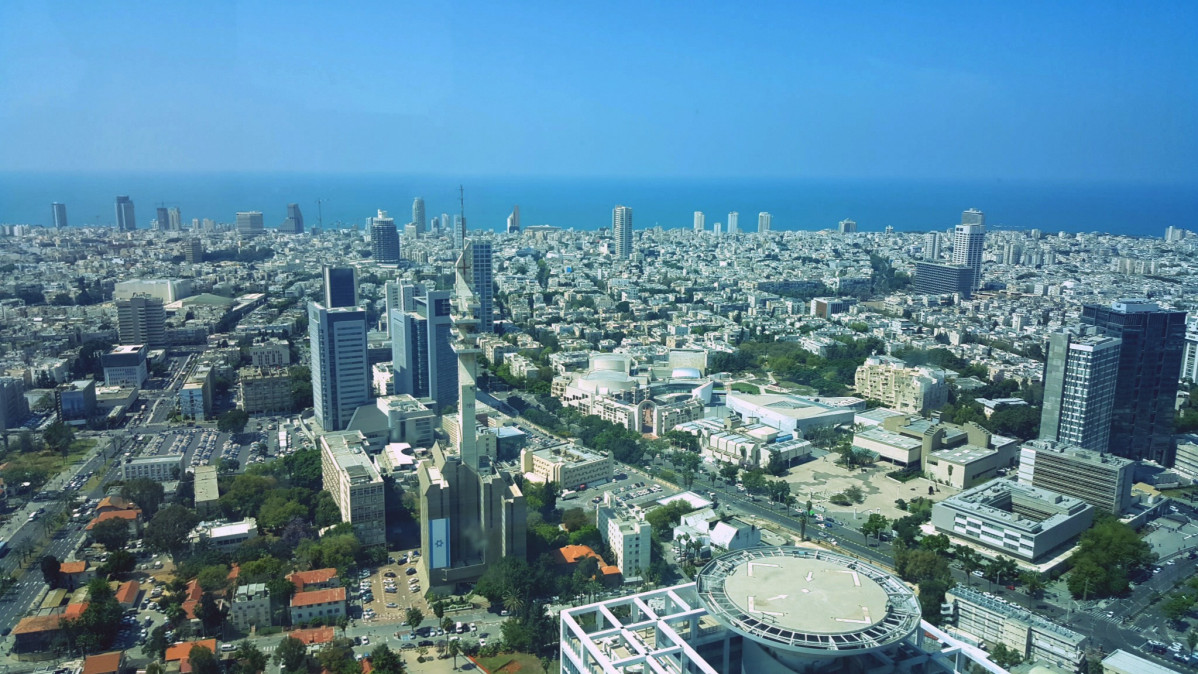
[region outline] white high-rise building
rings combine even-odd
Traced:
[[[517,234],[521,232],[520,219],[520,213],[519,206],[515,205],[510,215],[508,216],[506,230],[510,234]]]
[[[424,200],[419,197],[414,199],[412,207],[412,221],[416,226],[416,230],[417,234],[424,234],[427,223]]]
[[[716,222],[713,226],[713,233],[718,236],[722,233],[722,223]]]
[[[728,234],[735,234],[739,233],[738,219],[739,215],[737,211],[733,211],[728,214],[727,230]]]
[[[771,231],[772,221],[772,215],[768,212],[760,212],[758,215],[758,233],[761,234],[767,233]]]
[[[1044,374],[1044,394],[1039,438],[1073,444],[1089,450],[1104,452],[1108,450],[1122,344],[1121,339],[1101,336],[1078,337],[1066,331],[1050,334]]]
[[[701,211],[694,211],[694,223],[693,228],[695,232],[701,232],[705,230],[705,214]]]
[[[974,209],[969,209],[962,214],[962,223],[956,226],[954,236],[953,263],[967,266],[972,270],[973,279],[972,288],[976,290],[981,287],[982,262],[984,246],[985,229],[983,213]]]
[[[626,259],[631,256],[632,248],[632,209],[618,204],[613,210],[612,218],[613,234],[615,241],[616,258]]]
[[[940,236],[938,232],[933,231],[925,234],[924,253],[924,259],[928,261],[935,261],[939,259],[940,253]]]

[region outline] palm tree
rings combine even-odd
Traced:
[[[519,610],[523,608],[524,602],[523,598],[514,590],[509,590],[505,595],[503,599],[503,603],[506,610],[515,615]]]
[[[451,640],[448,645],[448,650],[449,654],[453,659],[453,669],[457,671],[456,659],[460,652],[460,642],[456,640]]]

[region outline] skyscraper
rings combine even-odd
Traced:
[[[1039,438],[1068,443],[1099,452],[1106,452],[1108,448],[1121,346],[1121,341],[1116,338],[1095,336],[1080,337],[1069,332],[1059,332],[1050,335],[1048,353],[1044,370],[1044,394]]]
[[[617,258],[626,259],[630,257],[632,250],[632,209],[618,204],[613,210],[612,220],[613,224],[613,234],[615,241],[615,253]]]
[[[459,214],[453,216],[454,227],[453,228],[453,237],[455,249],[460,250],[465,245],[466,223],[464,216]]]
[[[118,316],[118,337],[121,344],[144,344],[152,348],[167,347],[164,303],[161,298],[144,295],[136,295],[128,299],[116,301]]]
[[[735,234],[739,233],[739,228],[738,221],[739,215],[737,211],[733,211],[728,214],[727,229],[727,234]]]
[[[467,266],[466,277],[471,282],[471,288],[476,300],[479,324],[477,329],[479,333],[494,333],[493,310],[493,263],[492,246],[490,242],[472,238],[463,249],[462,259]]]
[[[955,227],[952,263],[968,266],[972,271],[972,288],[975,290],[981,287],[982,261],[984,246],[985,227],[983,213],[974,209],[964,211],[962,218],[962,223]]]
[[[440,217],[440,228],[443,230],[448,230],[451,225],[451,221],[448,214],[443,213]]]
[[[355,268],[325,266],[323,267],[322,273],[324,284],[324,306],[328,308],[357,307],[358,301]]]
[[[390,310],[388,316],[392,347],[392,359],[396,394],[409,394],[417,398],[432,398],[435,402],[435,409],[439,411],[457,403],[457,359],[453,347],[454,336],[450,297],[450,292],[445,290],[427,290],[423,285],[399,285],[396,289],[395,307]]]
[[[694,221],[693,228],[695,232],[701,232],[705,231],[705,214],[701,211],[694,211]]]
[[[289,203],[286,208],[287,215],[284,221],[279,228],[280,232],[299,234],[304,232],[304,228],[303,217],[299,206],[295,203]]]
[[[264,232],[263,215],[261,211],[251,211],[249,212],[238,212],[236,215],[236,228],[239,235],[244,236],[251,236]]]
[[[182,223],[181,212],[178,207],[172,207],[168,209],[169,231],[182,231]]]
[[[844,219],[838,223],[838,231],[843,234],[852,233],[858,233],[858,227],[856,222],[850,219]]]
[[[425,205],[422,198],[416,197],[413,202],[412,207],[412,221],[416,226],[416,234],[423,234],[428,223],[426,216]]]
[[[387,216],[387,211],[379,210],[377,216],[372,219],[371,230],[371,238],[372,254],[376,262],[382,264],[397,264],[400,260],[400,241],[394,220]]]
[[[369,403],[371,398],[371,380],[367,349],[367,328],[366,311],[355,308],[328,308],[316,302],[309,302],[309,327],[313,404],[316,421],[324,431],[344,430],[358,407]]]
[[[1172,439],[1175,412],[1174,407],[1185,339],[1185,312],[1165,310],[1145,299],[1123,299],[1108,306],[1084,305],[1081,318],[1083,324],[1095,326],[1100,334],[1122,340],[1109,445],[1111,452],[1135,460],[1151,460],[1170,468],[1175,460]]]
[[[758,217],[758,234],[770,233],[772,224],[772,215],[768,212],[759,212]]]
[[[934,262],[938,260],[940,255],[940,236],[938,232],[933,231],[925,234],[924,253],[924,259],[930,261]]]
[[[129,196],[117,196],[115,205],[116,213],[116,222],[118,231],[132,231],[136,230],[136,221],[134,211],[134,205]]]
[[[517,234],[521,231],[519,206],[515,205],[511,213],[508,217],[506,231],[510,234]]]
[[[67,227],[67,213],[65,204],[60,202],[54,202],[52,205],[52,218],[54,225],[54,227],[59,229]]]
[[[168,209],[165,207],[156,207],[156,220],[155,227],[157,231],[169,231],[169,218]]]

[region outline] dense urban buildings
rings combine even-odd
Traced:
[[[1131,503],[1135,464],[1131,460],[1069,444],[1050,440],[1032,440],[1021,446],[1018,472],[1021,483],[1075,497],[1120,517]]]
[[[1173,464],[1174,409],[1185,339],[1186,312],[1161,309],[1157,303],[1142,299],[1123,299],[1106,306],[1092,304],[1084,306],[1081,315],[1082,324],[1096,327],[1099,334],[1121,340],[1109,445],[1112,452],[1124,457],[1137,460],[1147,459],[1167,467]]]

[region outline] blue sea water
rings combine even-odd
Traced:
[[[261,210],[268,228],[282,222],[287,202],[300,203],[308,228],[322,220],[326,227],[359,225],[381,208],[389,211],[399,224],[408,221],[413,197],[424,197],[428,216],[459,212],[459,183],[465,187],[465,210],[469,229],[501,230],[513,205],[520,204],[522,225],[544,224],[587,230],[610,226],[612,207],[620,203],[633,208],[635,228],[692,226],[694,210],[705,211],[708,228],[738,210],[741,231],[755,231],[758,211],[770,211],[774,230],[814,230],[835,227],[840,219],[856,220],[861,231],[879,231],[889,225],[900,231],[940,230],[957,223],[964,208],[984,210],[990,228],[1029,229],[1162,236],[1166,227],[1198,228],[1198,185],[1001,181],[814,180],[746,179],[659,179],[484,177],[461,178],[374,174],[258,173],[0,173],[0,223],[51,224],[50,203],[65,202],[71,226],[113,224],[115,195],[129,195],[135,203],[139,228],[148,227],[158,205],[180,207],[185,224],[197,217],[232,223],[237,211]]]

